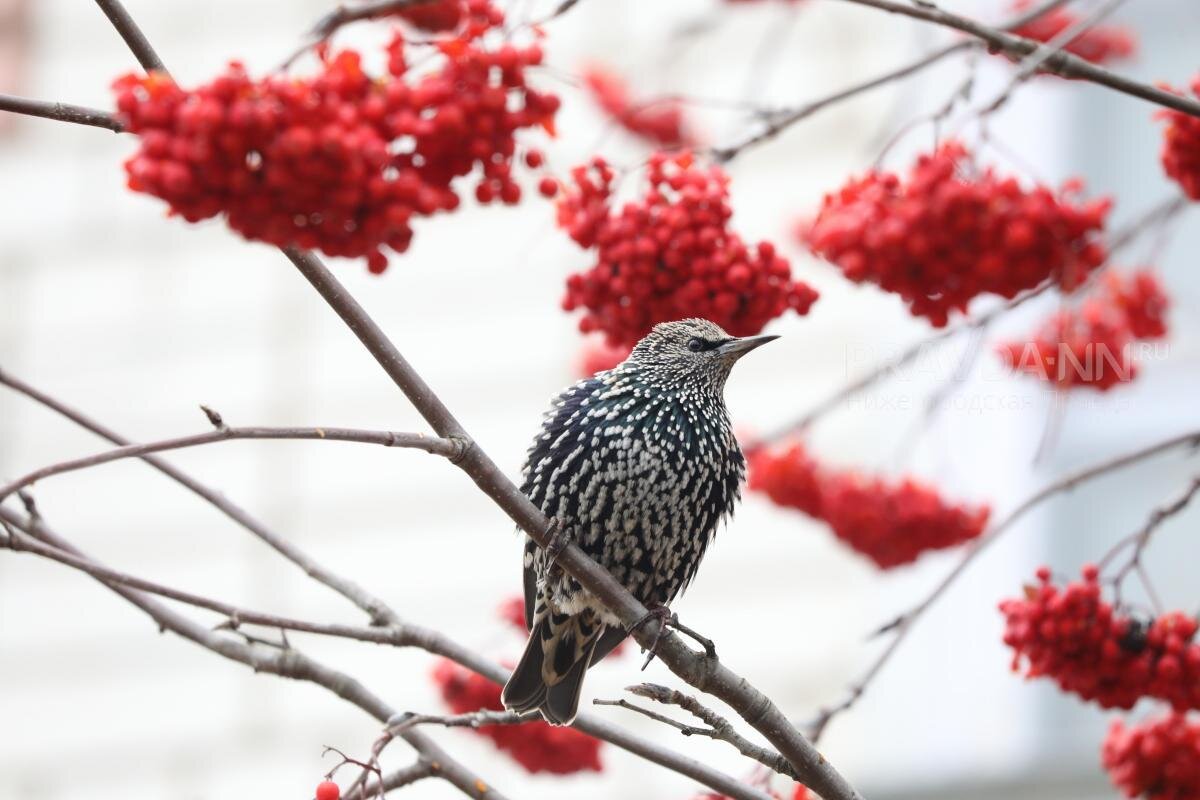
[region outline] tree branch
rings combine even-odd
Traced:
[[[115,583],[99,579],[101,583],[139,608],[154,620],[162,630],[172,632],[228,659],[250,666],[253,670],[318,685],[358,707],[378,720],[386,721],[396,712],[353,677],[328,667],[293,649],[279,649],[253,645],[207,629],[146,595]],[[504,800],[503,796],[420,731],[406,731],[400,736],[437,769],[437,774],[465,794],[478,800]],[[86,555],[50,529],[41,520],[25,518],[0,506],[0,518],[13,527],[65,553],[87,559]]]
[[[123,6],[118,0],[96,0],[96,3],[125,42],[140,64],[147,71],[167,72],[165,66],[143,33]]]
[[[623,701],[619,704],[676,727],[685,735],[702,735],[731,744],[743,755],[760,763],[773,771],[795,780],[801,780],[792,765],[775,752],[755,744],[741,735],[727,719],[704,705],[696,698],[673,689],[653,683],[644,683],[625,688],[633,694],[659,703],[678,706],[699,719],[709,727],[705,728],[684,725]]]
[[[0,93],[0,110],[9,112],[107,129],[114,132],[124,132],[124,126],[112,115],[103,111],[64,103],[39,101]]]
[[[368,614],[375,625],[399,623],[399,618],[384,601],[349,579],[335,574],[313,559],[281,535],[275,532],[216,490],[198,481],[161,458],[153,455],[142,455],[141,460],[186,488],[210,504],[303,570],[310,577],[340,594]],[[0,369],[0,385],[4,385],[68,419],[81,427],[119,446],[132,445],[129,440],[78,410],[65,404],[27,383]]]
[[[1025,499],[978,538],[972,541],[957,564],[921,602],[880,629],[879,634],[891,634],[892,638],[857,682],[851,687],[848,697],[834,707],[822,709],[810,729],[812,740],[817,741],[830,721],[838,714],[852,706],[864,693],[874,679],[900,646],[917,620],[933,605],[966,570],[980,554],[996,541],[1029,511],[1055,495],[1066,492],[1093,479],[1138,463],[1168,451],[1181,448],[1200,449],[1200,429],[1169,438],[1128,453],[1104,460],[1069,474],[1045,486]]]
[[[1000,52],[1019,58],[1030,55],[1040,47],[1040,43],[944,10],[925,0],[918,3],[908,3],[897,0],[841,0],[850,3],[873,8],[950,28],[967,34],[985,43],[991,51]],[[1046,58],[1041,69],[1064,77],[1085,80],[1193,116],[1200,117],[1200,101],[1175,94],[1112,72],[1071,54],[1060,51]]]
[[[453,460],[461,453],[462,447],[459,442],[417,433],[405,433],[339,428],[242,427],[238,428],[223,427],[211,432],[141,444],[131,444],[85,457],[46,466],[0,487],[0,502],[9,495],[44,478],[84,469],[127,458],[140,457],[155,453],[188,448],[220,442],[243,439],[304,440],[338,441],[367,443],[393,447],[418,449]]]

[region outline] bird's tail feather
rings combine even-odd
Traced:
[[[503,690],[501,698],[505,708],[521,713],[539,710],[546,721],[554,725],[569,725],[576,716],[584,677],[593,657],[603,626],[595,624],[590,611],[571,616],[547,613],[535,622],[524,652]]]

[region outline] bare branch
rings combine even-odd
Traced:
[[[109,20],[143,68],[147,71],[167,72],[165,66],[145,36],[119,0],[95,0],[97,4]]]
[[[1099,562],[1099,567],[1104,568],[1121,552],[1132,547],[1132,552],[1126,562],[1117,571],[1111,580],[1116,593],[1116,604],[1120,606],[1122,585],[1129,572],[1137,571],[1147,591],[1153,594],[1153,589],[1146,575],[1142,561],[1145,549],[1156,530],[1167,520],[1185,510],[1200,490],[1200,474],[1193,477],[1184,490],[1171,500],[1153,509],[1145,522],[1139,530],[1118,542]],[[1153,598],[1158,606],[1157,598]]]
[[[221,427],[211,432],[141,444],[131,444],[89,456],[43,467],[0,487],[0,501],[12,493],[45,478],[128,458],[140,457],[155,453],[188,448],[220,442],[243,439],[342,441],[376,444],[391,447],[418,449],[454,460],[461,451],[461,444],[451,440],[418,433],[405,433],[339,428],[323,428]]]
[[[380,625],[400,622],[398,616],[381,600],[356,583],[332,572],[216,490],[191,477],[158,456],[145,455],[140,458],[146,463],[191,491],[305,571],[307,575],[345,597],[369,615],[373,623]],[[129,440],[78,410],[67,405],[25,382],[0,369],[0,385],[5,385],[99,436],[119,446],[131,445]]]
[[[540,714],[534,712],[523,715],[512,711],[499,711],[485,709],[466,713],[450,715],[438,715],[407,713],[400,714],[388,721],[388,731],[395,734],[419,725],[432,724],[447,727],[468,727],[474,729],[485,726],[504,725],[517,725],[541,720]]]
[[[457,420],[362,307],[313,254],[294,248],[285,248],[284,253],[343,321],[439,435],[469,442],[457,465],[473,479],[477,486],[542,547],[550,545],[549,519],[531,503],[469,436]],[[679,637],[667,630],[660,634],[661,621],[652,620],[636,629],[633,635],[642,647],[650,648],[658,640],[658,656],[669,669],[691,685],[722,700],[767,738],[803,777],[802,782],[827,800],[859,800],[861,796],[791,723],[770,698],[722,664],[688,648]],[[648,611],[642,603],[572,542],[563,549],[557,562],[629,626],[645,621]]]
[[[345,596],[370,615],[374,626],[369,627],[311,622],[262,613],[204,598],[195,605],[223,613],[234,626],[239,622],[320,635],[332,636],[397,647],[414,647],[448,658],[502,686],[510,671],[435,630],[402,621],[392,608],[357,584],[330,571],[218,493],[159,458],[150,454],[142,459],[204,499],[305,570],[307,574]],[[642,738],[593,715],[579,715],[573,727],[667,769],[678,772],[719,793],[737,800],[770,800],[766,794],[700,762]],[[105,426],[0,369],[0,382],[117,445],[127,440]],[[105,572],[96,572],[118,582],[140,580],[90,563]],[[143,581],[137,586],[152,593],[158,585]],[[186,602],[176,590],[169,590],[182,602]],[[64,559],[54,558],[62,563],[77,566]]]
[[[801,780],[792,765],[775,752],[755,744],[741,735],[726,718],[704,705],[695,697],[661,685],[650,683],[644,683],[625,688],[633,694],[659,703],[678,706],[703,722],[709,728],[703,729],[680,727],[686,736],[697,733],[732,744],[742,755],[757,761],[773,771],[795,780]]]
[[[282,63],[281,69],[286,69],[302,55],[315,46],[327,40],[340,28],[353,22],[374,19],[386,16],[407,7],[428,3],[432,0],[366,0],[352,5],[338,4],[335,8],[320,19],[310,30],[303,41]]]
[[[1041,46],[1040,42],[1018,36],[942,9],[930,2],[908,3],[897,0],[841,0],[849,3],[870,7],[950,28],[970,35],[985,43],[990,50],[1004,53],[1019,58],[1030,55]],[[1068,53],[1060,51],[1046,58],[1041,69],[1064,77],[1085,80],[1193,116],[1200,117],[1200,102],[1117,74]]]
[[[0,94],[0,110],[26,115],[90,126],[104,128],[114,132],[124,132],[124,127],[113,115],[100,110],[58,102],[46,102],[8,95]]]
[[[851,688],[847,698],[833,707],[822,709],[810,729],[810,737],[817,742],[830,721],[838,714],[852,706],[862,695],[903,642],[915,623],[949,588],[966,570],[980,554],[996,541],[1029,511],[1055,495],[1066,492],[1093,479],[1138,463],[1171,450],[1185,448],[1200,449],[1200,429],[1169,438],[1128,453],[1107,459],[1071,473],[1047,485],[1028,497],[992,526],[981,536],[970,543],[959,562],[933,589],[922,601],[881,628],[878,633],[892,635],[891,639],[862,676]]]
[[[419,760],[411,765],[383,775],[382,787],[378,781],[373,783],[369,781],[363,786],[354,791],[348,791],[344,796],[346,800],[364,800],[395,789],[400,788],[437,774],[437,766],[423,759]]]
[[[165,631],[170,631],[230,660],[245,664],[254,670],[318,685],[358,707],[378,720],[386,721],[396,712],[352,676],[327,667],[294,649],[285,650],[252,645],[208,629],[181,615],[151,597],[116,583],[98,579],[103,584],[145,612]],[[406,731],[400,736],[427,760],[438,767],[438,775],[469,796],[481,800],[503,800],[503,796],[420,731]],[[0,506],[0,518],[13,527],[67,554],[87,559],[86,555],[50,529],[42,521],[25,518]]]

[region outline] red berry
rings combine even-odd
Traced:
[[[582,247],[595,250],[596,261],[590,269],[569,277],[563,307],[584,310],[579,329],[603,331],[612,347],[631,346],[659,322],[691,316],[708,318],[738,337],[758,333],[772,319],[791,309],[804,315],[818,296],[806,283],[792,280],[790,266],[771,246],[750,248],[729,226],[728,178],[718,166],[702,167],[687,153],[673,155],[654,153],[647,162],[647,187],[641,199],[617,205],[612,196],[615,173],[602,158],[571,170],[571,181],[557,205],[558,224]]]
[[[340,788],[335,782],[326,780],[317,785],[315,796],[316,800],[339,800],[340,796]]]
[[[541,195],[547,198],[552,198],[557,194],[559,186],[555,179],[548,177],[543,177],[538,184],[538,190]]]
[[[558,99],[527,86],[525,70],[534,52],[484,39],[503,17],[487,0],[440,0],[396,12],[413,24],[433,31],[466,25],[460,34],[433,51],[428,70],[407,74],[402,31],[387,46],[390,77],[368,75],[358,52],[322,49],[320,71],[311,78],[276,75],[253,80],[237,62],[210,83],[185,91],[164,74],[126,75],[113,84],[121,119],[141,140],[141,148],[125,163],[129,188],[162,198],[174,214],[193,222],[223,214],[229,226],[247,238],[283,246],[300,245],[343,257],[367,257],[370,272],[383,272],[387,263],[384,247],[400,253],[410,245],[413,219],[457,208],[459,179],[482,169],[481,194],[515,204],[521,193],[511,174],[518,132],[551,124]]]

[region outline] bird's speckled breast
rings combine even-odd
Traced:
[[[669,603],[691,579],[718,525],[736,504],[745,468],[721,397],[689,392],[686,386],[666,390],[644,386],[637,376],[608,373],[572,386],[557,398],[528,457],[523,491],[546,513],[564,521],[573,540],[604,566],[643,603]],[[547,587],[553,602],[569,613],[575,605],[589,605],[575,582],[555,570]],[[544,564],[536,563],[539,580],[545,580]]]

